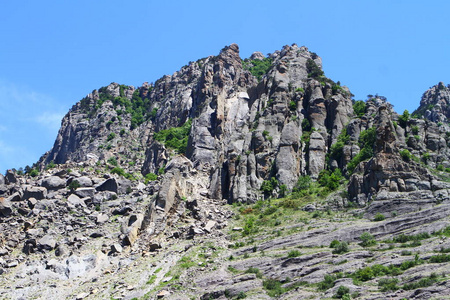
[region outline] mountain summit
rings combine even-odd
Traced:
[[[450,204],[450,163],[449,88],[440,83],[424,93],[419,108],[411,115],[407,110],[399,116],[383,96],[370,95],[366,101],[354,100],[349,88],[325,76],[320,56],[294,44],[267,55],[255,51],[247,60],[240,57],[238,44],[223,47],[218,55],[191,62],[172,75],[136,87],[115,83],[93,91],[74,105],[63,119],[54,145],[33,167],[0,175],[0,250],[1,298],[132,299],[317,299],[330,298],[353,299],[440,299],[450,294],[449,268]]]

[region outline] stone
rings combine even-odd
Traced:
[[[121,253],[123,250],[122,246],[120,244],[116,243],[112,245],[111,246],[111,252],[114,253]]]
[[[170,295],[170,292],[166,290],[162,290],[157,293],[157,298],[160,299]]]
[[[37,241],[37,247],[43,250],[47,250],[49,251],[54,249],[56,245],[56,242],[53,236],[51,235],[46,235]]]
[[[78,197],[83,198],[88,198],[93,199],[96,191],[96,189],[92,187],[80,187],[82,188],[77,188],[75,191],[75,193]]]
[[[18,192],[16,192],[14,193],[6,199],[9,201],[18,202],[22,200],[21,194]]]
[[[106,180],[105,180],[95,187],[97,191],[108,191],[116,193],[118,193],[118,184],[116,179],[114,178],[110,178]]]
[[[46,188],[48,190],[55,190],[63,188],[66,186],[66,181],[61,178],[57,176],[49,176],[51,177],[47,177],[42,180],[41,186]]]
[[[12,206],[10,201],[9,200],[2,197],[0,197],[0,216],[3,217],[7,217],[11,215],[12,213]]]
[[[71,207],[86,207],[86,206],[85,202],[80,199],[81,198],[74,194],[72,194],[68,197],[67,202],[70,208]]]
[[[31,187],[29,186],[25,189],[23,199],[36,198],[34,199],[40,200],[45,199],[47,195],[47,189],[44,187]]]
[[[107,222],[109,218],[108,215],[104,214],[98,214],[96,218],[96,222],[97,224],[101,224]]]
[[[15,174],[12,170],[7,170],[6,173],[5,178],[5,182],[7,185],[17,183],[17,178]]]
[[[93,182],[92,181],[89,177],[86,176],[82,176],[75,179],[76,180],[77,180],[80,185],[80,187],[91,187],[93,186]]]
[[[215,227],[216,223],[215,221],[209,220],[205,226],[204,225],[204,230],[209,233],[211,232],[214,227]]]

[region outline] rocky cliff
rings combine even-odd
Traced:
[[[138,87],[113,83],[94,91],[74,105],[64,118],[53,148],[26,174],[12,170],[0,176],[0,251],[1,297],[14,299],[60,297],[71,299],[155,299],[263,299],[334,298],[383,299],[441,299],[450,292],[448,276],[450,222],[450,206],[449,89],[442,82],[424,93],[418,109],[411,116],[408,112],[398,115],[384,97],[375,95],[364,101],[354,101],[348,88],[326,77],[321,68],[321,58],[304,47],[289,46],[266,56],[256,51],[249,59],[241,59],[238,45],[233,44],[222,49],[219,54],[191,62],[172,75]]]

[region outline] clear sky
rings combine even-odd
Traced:
[[[273,1],[259,0],[197,1],[107,0],[47,1],[24,0],[20,1],[2,1],[2,14],[0,21],[0,170],[3,174],[6,169],[24,167],[37,161],[42,154],[51,149],[60,125],[61,119],[70,107],[90,92],[112,82],[137,86],[146,81],[153,82],[165,74],[171,74],[189,62],[211,55],[217,55],[225,45],[236,43],[240,46],[242,59],[248,57],[255,51],[270,53],[288,44],[304,45],[322,57],[325,75],[348,86],[357,100],[376,93],[387,97],[398,113],[406,109],[411,112],[418,107],[422,93],[440,81],[450,84],[450,17],[450,0],[387,0],[381,1],[371,0]]]

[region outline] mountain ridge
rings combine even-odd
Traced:
[[[219,54],[191,62],[172,75],[165,75],[153,83],[135,87],[113,83],[94,91],[75,104],[64,117],[53,147],[25,174],[11,170],[0,177],[0,273],[10,280],[2,282],[1,296],[42,298],[53,296],[75,299],[102,299],[112,296],[116,299],[269,299],[275,297],[282,299],[346,297],[360,299],[427,299],[447,296],[450,290],[446,249],[450,248],[446,237],[450,235],[450,127],[447,121],[449,90],[442,82],[424,93],[419,108],[413,113],[397,114],[383,96],[371,95],[367,101],[353,101],[350,89],[324,76],[321,58],[304,47],[293,44],[266,56],[256,52],[248,59],[241,60],[237,44],[223,47]],[[407,259],[414,251],[415,259]]]

